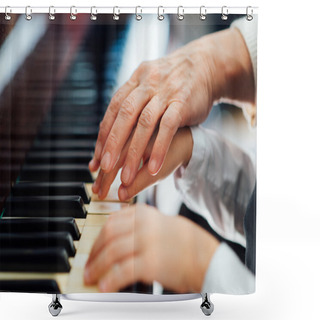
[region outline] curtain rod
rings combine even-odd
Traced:
[[[111,7],[94,6],[90,7],[76,6],[67,7],[55,6],[46,7],[36,6],[28,6],[24,7],[12,6],[0,6],[0,13],[4,13],[6,17],[12,14],[25,14],[30,17],[33,14],[44,14],[44,13],[53,15],[56,14],[68,14],[72,15],[81,14],[92,14],[90,15],[109,14],[117,15],[126,14],[134,14],[138,15],[149,14],[156,14],[160,15],[167,14],[175,14],[179,16],[190,14],[199,14],[203,16],[210,14],[223,14],[221,15],[236,14],[253,15],[258,13],[258,7],[254,6],[240,7],[233,6],[207,7],[203,6],[193,7],[184,6],[174,7],[163,7],[165,6],[151,7],[140,6],[132,7],[123,7],[119,6]]]

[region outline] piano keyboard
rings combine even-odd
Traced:
[[[20,151],[19,146],[24,147],[24,140],[33,137],[24,121],[20,123],[19,132],[10,134],[15,136],[12,149],[10,140],[8,141],[10,168],[20,173],[4,202],[0,222],[0,291],[63,293],[99,292],[96,286],[88,287],[83,284],[84,267],[92,246],[102,227],[110,215],[131,204],[131,202],[119,202],[116,185],[112,186],[107,198],[101,201],[92,193],[91,188],[96,176],[89,171],[88,164],[92,157],[98,132],[98,125],[104,114],[104,108],[110,98],[110,90],[114,85],[115,72],[108,71],[102,76],[95,73],[96,54],[90,53],[90,41],[91,35],[83,44],[89,48],[80,50],[71,68],[70,73],[56,94],[49,112],[45,117],[31,146],[27,153]],[[36,88],[35,97],[28,96],[27,103],[32,104],[35,99],[46,90],[46,83],[42,77],[37,76],[32,86]],[[118,51],[103,57],[115,71],[119,56]],[[37,125],[33,120],[36,110],[32,107],[27,124]],[[117,61],[109,61],[112,55]],[[21,158],[24,164],[19,168]],[[8,157],[2,161],[7,164]],[[120,45],[117,39],[117,50]],[[94,42],[91,46],[97,46]]]

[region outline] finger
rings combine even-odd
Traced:
[[[103,250],[101,250],[94,260],[86,267],[84,277],[85,282],[87,285],[94,284],[109,270],[111,266],[117,263],[129,255],[133,255],[135,251],[134,242],[134,232],[129,233],[124,236],[115,239],[111,242],[104,246]]]
[[[127,186],[122,185],[119,187],[118,194],[120,201],[125,201],[133,197],[143,190],[152,185],[158,181],[159,181],[159,175],[155,176],[151,175],[150,174],[148,170],[148,163],[147,163],[143,165],[143,166],[138,172],[137,176],[135,177],[134,181],[131,185]]]
[[[144,86],[140,86],[133,90],[123,102],[119,111],[116,119],[109,134],[102,152],[101,169],[107,173],[111,171],[114,167],[119,157],[120,153],[128,138],[132,130],[141,111],[145,106],[149,100],[150,96],[150,92]]]
[[[172,102],[169,106],[162,118],[160,123],[159,130],[157,137],[154,144],[150,158],[148,167],[150,174],[155,175],[158,173],[162,166],[166,155],[170,146],[172,140],[178,128],[180,127],[181,123],[182,104],[178,102]]]
[[[88,259],[86,265],[90,265],[90,264],[97,255],[103,248],[106,245],[111,241],[112,241],[118,237],[122,236],[127,233],[129,233],[132,229],[134,224],[134,220],[135,206],[131,206],[117,212],[117,213],[109,217],[107,221],[101,230],[94,244],[91,249],[91,251]]]
[[[99,168],[101,159],[101,154],[109,133],[116,118],[123,101],[125,100],[132,90],[138,86],[138,82],[130,80],[125,83],[115,94],[111,100],[106,112],[104,118],[100,124],[100,128],[96,144],[95,151],[93,159],[89,162],[89,168],[91,171],[95,171]]]
[[[102,292],[116,292],[138,281],[141,281],[143,277],[143,272],[148,272],[145,270],[143,271],[143,264],[139,256],[131,256],[121,262],[116,264],[99,282],[99,290]]]
[[[101,170],[100,170],[97,178],[94,183],[93,182],[92,189],[93,193],[96,193],[96,195],[99,191],[102,179],[104,175],[104,172]]]
[[[100,199],[104,199],[107,195],[110,189],[111,185],[116,177],[118,173],[118,172],[122,167],[126,158],[129,146],[131,142],[133,133],[131,133],[131,134],[122,152],[121,152],[119,160],[116,165],[114,169],[109,173],[104,173],[101,169],[102,175],[102,179],[98,182],[100,182],[99,185],[95,186],[95,191],[97,188],[99,193],[98,195]]]
[[[128,152],[123,170],[121,176],[122,183],[125,185],[130,185],[134,179],[137,173],[143,155],[158,122],[164,111],[163,106],[156,95],[148,104],[143,110],[140,115],[136,129],[131,143]]]
[[[184,132],[190,129],[185,129],[181,129],[177,132],[172,141],[163,165],[157,175],[151,175],[148,169],[148,162],[146,162],[138,172],[133,182],[128,186],[120,185],[118,193],[120,201],[124,201],[130,199],[143,190],[157,182],[165,178],[170,174],[176,170],[180,166],[181,166],[184,160],[184,147],[186,146],[181,146],[181,143],[186,143],[184,136]],[[147,157],[149,152],[149,144],[145,153]],[[179,152],[175,151],[179,149]]]
[[[117,174],[120,169],[121,168],[117,167],[114,169],[109,173],[108,174],[104,173],[102,178],[101,183],[99,187],[99,191],[98,196],[100,200],[104,199],[107,195],[110,189],[110,187],[114,180],[117,175]]]

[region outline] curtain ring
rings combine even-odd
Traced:
[[[183,6],[179,6],[177,10],[177,16],[178,20],[182,21],[184,18],[184,10]]]
[[[159,21],[163,21],[164,19],[164,11],[163,6],[159,6],[158,9],[158,19]],[[160,12],[160,8],[161,10],[161,15]]]
[[[223,6],[221,12],[221,19],[225,21],[228,19],[228,10],[227,6]]]
[[[207,11],[206,7],[205,6],[201,6],[200,9],[200,20],[204,21],[206,19]]]
[[[76,21],[77,10],[75,6],[71,6],[70,9],[70,19],[74,21],[75,19]]]
[[[246,9],[246,15],[247,15],[246,17],[247,21],[252,21],[253,19],[253,10],[251,6],[248,6]],[[250,13],[249,11],[250,9]]]
[[[136,19],[138,21],[142,20],[142,16],[141,13],[142,15],[142,10],[141,6],[137,6],[135,9]],[[139,15],[138,12],[138,8],[139,10]]]
[[[49,9],[49,20],[53,21],[54,19],[55,21],[55,17],[54,13],[55,15],[55,10],[54,6],[50,6]]]
[[[32,19],[32,15],[30,14],[32,14],[32,10],[30,6],[27,6],[25,9],[25,18],[28,22],[29,21]]]
[[[6,6],[5,9],[5,20],[10,21],[12,17],[8,14],[11,13],[12,11],[10,8],[10,6]]]
[[[120,11],[118,6],[114,6],[116,7],[113,7],[113,20],[118,21],[119,19]],[[117,9],[117,13],[116,11]]]
[[[90,18],[92,21],[96,21],[97,19],[97,10],[95,6],[92,6],[91,9],[90,14]],[[94,11],[95,9],[95,13]]]

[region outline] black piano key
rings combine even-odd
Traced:
[[[40,139],[49,139],[53,140],[57,139],[61,140],[68,139],[96,139],[98,135],[98,129],[96,126],[92,127],[80,128],[76,126],[70,127],[71,126],[61,127],[51,127],[49,126],[44,128],[38,133],[37,138]]]
[[[88,165],[93,156],[92,152],[80,151],[33,151],[28,153],[25,159],[25,163],[30,164],[84,164]]]
[[[33,279],[31,280],[0,280],[0,291],[5,292],[15,292],[36,293],[58,294],[61,293],[61,292],[58,285],[56,281],[52,279]]]
[[[95,147],[95,140],[79,140],[75,139],[71,140],[48,140],[42,139],[44,140],[35,140],[33,145],[31,149],[33,151],[42,151],[46,150],[51,151],[49,150],[56,151],[61,151],[65,150],[72,151],[94,151]]]
[[[64,116],[57,114],[58,115],[51,114],[49,113],[46,119],[43,124],[43,125],[48,124],[46,125],[55,124],[60,125],[73,124],[75,125],[79,123],[88,125],[89,124],[96,125],[98,126],[102,118],[98,115],[92,114],[88,116],[82,116],[77,113],[75,113],[69,116]]]
[[[81,196],[85,204],[89,204],[90,200],[90,196],[85,185],[85,183],[81,182],[23,182],[14,185],[11,190],[11,194],[14,196],[47,196],[70,195],[76,195]]]
[[[99,124],[99,120],[91,120],[93,121],[87,120],[84,116],[84,120],[72,118],[65,119],[64,121],[50,120],[52,119],[47,120],[42,124],[41,128],[47,127],[62,128],[67,126],[81,128],[93,127],[98,128]]]
[[[89,170],[88,165],[76,165],[24,165],[21,171],[20,177],[20,181],[37,181],[68,182],[94,182],[90,171]]]
[[[49,232],[51,233],[44,232],[39,233],[32,233],[34,234],[26,233],[0,233],[0,250],[5,249],[33,249],[52,248],[61,247],[65,249],[69,257],[74,257],[76,252],[71,235],[67,232]]]
[[[48,232],[68,232],[72,236],[73,240],[80,240],[80,232],[78,227],[74,218],[33,218],[21,219],[17,218],[13,219],[7,219],[3,218],[5,219],[0,219],[0,233],[29,233]]]
[[[61,247],[56,248],[38,249],[0,249],[0,271],[11,272],[44,272],[48,273],[65,272],[69,272],[71,267],[70,266],[67,253],[65,249]]]
[[[6,201],[5,206],[4,216],[7,217],[65,217],[82,218],[86,218],[87,212],[82,199],[80,196],[37,196],[21,197],[9,196]]]

